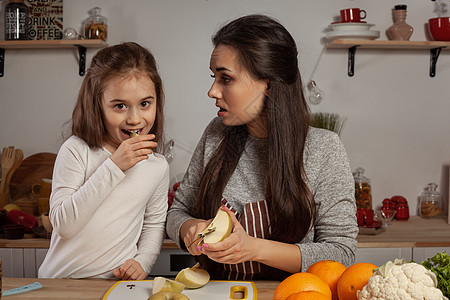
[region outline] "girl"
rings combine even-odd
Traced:
[[[168,164],[163,156],[153,152],[163,134],[163,112],[164,98],[161,78],[158,73],[155,61],[151,53],[135,43],[125,43],[103,49],[95,55],[81,87],[72,117],[72,136],[61,146],[55,163],[53,177],[53,188],[50,200],[50,218],[53,228],[50,248],[39,270],[39,277],[64,278],[111,278],[115,276],[125,280],[144,279],[151,270],[160,251],[163,240],[167,206],[167,192],[169,184],[169,171]]]
[[[208,95],[215,100],[219,118],[214,119],[206,129],[194,153],[184,178],[176,193],[175,200],[168,213],[167,230],[170,237],[194,255],[198,256],[202,266],[208,270],[214,279],[248,280],[261,279],[282,280],[292,273],[304,271],[313,263],[320,260],[333,259],[350,266],[354,260],[358,230],[355,216],[354,181],[345,150],[337,135],[330,131],[309,127],[309,110],[303,95],[295,42],[287,30],[275,20],[261,15],[249,15],[231,22],[220,29],[213,38],[214,49],[210,61],[210,67],[214,81]],[[234,229],[229,237],[215,244],[191,245],[197,234],[207,226],[222,203],[232,219]]]

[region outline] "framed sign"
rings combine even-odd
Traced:
[[[63,38],[63,0],[24,0],[25,4],[29,7],[28,36],[29,40],[58,40]]]

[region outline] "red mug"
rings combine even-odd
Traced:
[[[358,208],[356,213],[358,226],[369,226],[373,224],[374,218],[374,212],[372,209],[362,208]]]
[[[366,11],[358,8],[347,8],[349,9],[344,9],[340,10],[341,22],[361,22],[361,20],[366,18]]]

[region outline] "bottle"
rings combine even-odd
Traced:
[[[24,0],[9,0],[8,4],[5,7],[5,16],[4,20],[5,32],[5,40],[28,40],[28,21],[29,11],[27,6],[24,2]]]
[[[406,199],[402,198],[404,199],[399,199],[399,201],[396,208],[397,212],[395,218],[400,221],[405,221],[409,219],[409,206],[406,200]]]
[[[89,11],[90,17],[87,18],[84,23],[84,31],[86,39],[100,39],[106,42],[107,36],[107,19],[101,15],[101,8],[95,7]]]
[[[419,215],[424,218],[438,218],[442,217],[443,207],[442,202],[442,198],[441,194],[437,190],[437,183],[429,183],[424,190],[419,198],[420,203],[419,204]]]
[[[366,171],[364,169],[360,167],[361,168],[357,168],[355,174],[354,172],[355,186],[355,196],[357,208],[373,209],[372,208],[372,198],[371,191],[370,180],[362,174]]]
[[[394,11],[394,24],[388,28],[388,33],[391,40],[403,40],[408,41],[410,38],[413,32],[413,27],[406,23],[405,21],[406,17],[407,5],[396,5]]]

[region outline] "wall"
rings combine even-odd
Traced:
[[[298,43],[301,73],[305,82],[309,80],[324,45],[325,30],[338,16],[339,8],[360,7],[368,12],[367,22],[376,25],[371,29],[381,31],[381,40],[387,39],[385,32],[392,23],[392,7],[403,2],[408,5],[407,22],[415,28],[411,40],[426,41],[425,25],[429,17],[434,17],[434,2],[428,0],[382,1],[358,0],[284,0],[280,1],[260,0],[192,0],[186,1],[164,0],[97,1],[89,0],[64,0],[64,25],[79,30],[88,10],[95,6],[101,7],[109,25],[109,45],[125,41],[135,41],[151,49],[157,59],[164,82],[166,94],[166,138],[175,140],[175,158],[171,165],[172,182],[184,172],[194,148],[204,128],[216,114],[214,103],[206,94],[212,82],[209,69],[209,56],[212,49],[210,38],[220,25],[236,17],[250,13],[264,13],[278,18],[290,31]],[[429,51],[356,50],[355,77],[347,77],[347,50],[328,49],[323,52],[313,77],[326,96],[322,104],[310,106],[312,111],[335,112],[349,118],[341,136],[346,147],[353,170],[360,166],[366,169],[366,176],[372,180],[374,206],[379,206],[384,198],[399,194],[404,195],[409,201],[412,215],[416,214],[417,197],[428,182],[436,182],[447,200],[450,150],[449,132],[450,90],[450,51],[443,51],[438,61],[436,78],[429,78]],[[82,78],[78,74],[77,51],[67,50],[15,50],[6,52],[5,75],[0,81],[0,147],[11,145],[24,149],[25,157],[38,152],[57,152],[63,140],[61,134],[63,123],[69,120]],[[96,51],[88,50],[88,63]]]

